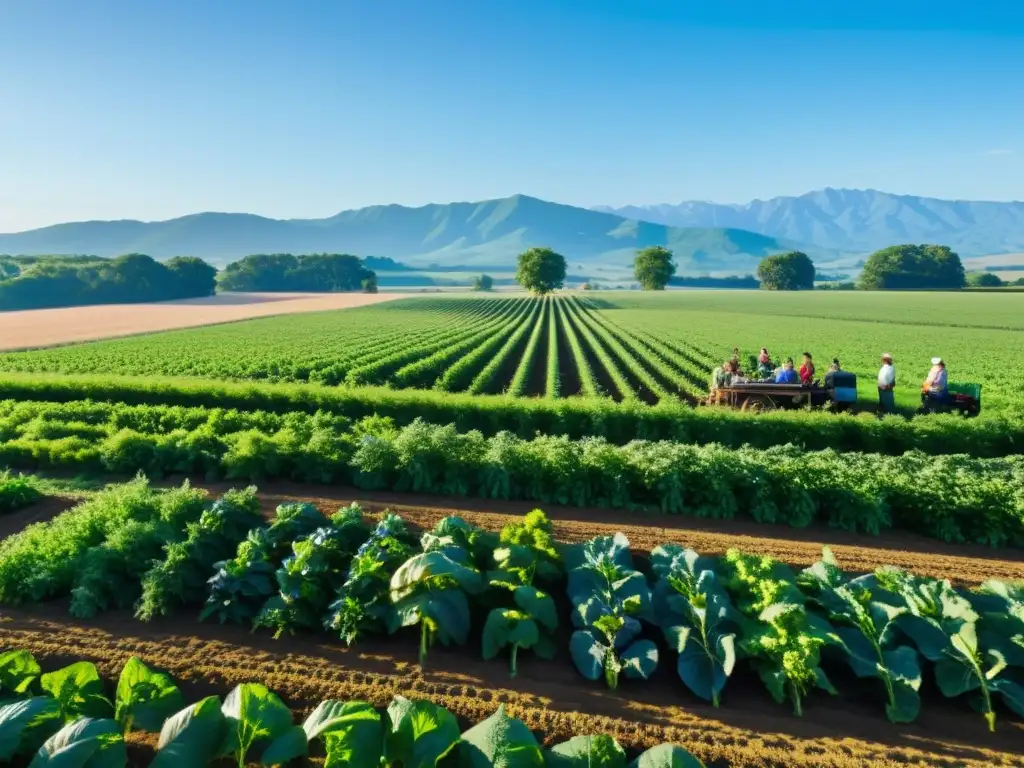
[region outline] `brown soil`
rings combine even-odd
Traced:
[[[417,639],[413,634],[379,637],[349,650],[325,638],[295,637],[276,641],[237,627],[199,624],[180,616],[143,626],[126,613],[112,613],[87,623],[69,618],[63,604],[24,610],[5,610],[0,626],[0,648],[27,648],[49,669],[80,659],[92,661],[112,680],[131,655],[166,670],[182,682],[187,701],[211,694],[224,694],[237,683],[259,681],[276,691],[301,717],[324,698],[361,699],[383,706],[396,694],[435,701],[459,716],[464,726],[488,717],[500,702],[550,744],[584,733],[606,732],[634,751],[664,742],[679,743],[713,765],[859,768],[865,766],[1019,766],[1024,727],[1002,711],[996,734],[989,734],[982,718],[960,702],[949,702],[927,689],[920,719],[912,725],[893,725],[884,720],[882,691],[838,675],[834,681],[846,695],[836,698],[816,694],[807,702],[803,719],[772,701],[756,676],[739,672],[727,687],[722,707],[716,710],[689,694],[675,676],[674,665],[665,663],[650,681],[622,681],[617,692],[580,679],[564,651],[551,663],[522,654],[517,679],[509,680],[502,661],[481,662],[479,647],[431,649],[425,673],[416,664]]]
[[[400,298],[402,294],[384,293],[305,294],[301,293],[259,294],[220,294],[214,297],[168,302],[78,307],[0,312],[0,351],[11,351],[190,327],[230,322],[274,315],[332,310],[363,306]]]
[[[47,521],[77,504],[79,500],[61,497],[44,497],[37,502],[23,509],[11,513],[0,515],[0,539],[17,532],[32,524]]]
[[[1014,580],[1024,579],[1024,553],[1015,550],[986,548],[978,545],[953,545],[909,533],[889,532],[876,538],[821,527],[800,529],[736,520],[710,520],[628,511],[563,507],[544,504],[365,491],[357,489],[278,482],[258,485],[268,514],[282,501],[309,500],[328,512],[356,500],[372,513],[389,507],[413,525],[428,528],[447,515],[456,515],[493,531],[540,505],[554,522],[556,536],[562,541],[578,541],[601,535],[624,532],[636,552],[648,552],[659,544],[674,543],[692,548],[703,554],[721,554],[733,546],[747,552],[767,554],[796,566],[807,566],[820,559],[823,546],[828,545],[847,571],[867,572],[883,565],[896,565],[923,575],[948,579],[961,584],[977,584],[989,579]],[[232,486],[227,483],[199,484],[218,494]]]

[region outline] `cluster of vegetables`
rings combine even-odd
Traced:
[[[667,513],[719,518],[744,516],[763,522],[803,527],[815,522],[846,530],[876,534],[894,527],[949,541],[982,543],[993,546],[1024,546],[1024,458],[1018,455],[995,459],[913,453],[896,456],[804,450],[792,445],[764,450],[636,439],[621,447],[596,436],[577,440],[540,434],[526,439],[505,431],[488,438],[478,431],[460,432],[454,425],[440,426],[417,419],[401,428],[388,418],[367,417],[355,422],[323,412],[278,414],[156,406],[112,406],[100,403],[0,403],[0,464],[25,468],[53,468],[129,474],[141,471],[154,478],[167,473],[246,479],[287,478],[303,482],[339,482],[368,488],[603,507],[656,509]]]
[[[580,674],[616,689],[621,679],[647,679],[655,672],[665,648],[675,653],[678,675],[696,695],[718,706],[738,663],[750,664],[779,703],[789,701],[799,715],[812,688],[836,693],[824,669],[847,665],[856,676],[880,680],[890,721],[910,722],[919,714],[921,680],[929,672],[947,697],[969,694],[994,729],[996,700],[1024,716],[1024,584],[989,581],[976,590],[955,589],[948,581],[924,578],[891,567],[856,577],[845,574],[826,548],[821,561],[799,573],[773,559],[731,551],[721,558],[704,557],[672,544],[655,548],[641,570],[634,561],[627,539],[619,533],[564,547],[553,541],[551,523],[539,509],[493,533],[449,516],[417,539],[393,513],[369,522],[355,504],[328,517],[309,504],[284,504],[269,522],[260,515],[254,489],[229,492],[213,503],[188,485],[160,494],[140,480],[110,489],[45,524],[36,525],[0,543],[0,602],[33,602],[71,595],[71,613],[83,617],[111,607],[132,608],[141,620],[200,605],[202,618],[242,624],[280,634],[327,630],[348,645],[375,634],[412,630],[418,637],[420,665],[425,665],[433,643],[463,646],[478,636],[485,659],[507,654],[512,677],[517,674],[521,650],[550,659],[564,642]],[[571,607],[572,636],[561,629],[553,592],[563,585]],[[473,632],[474,609],[487,611],[479,636]]]
[[[0,652],[0,762],[37,768],[125,768],[129,762],[124,735],[136,731],[160,734],[150,768],[200,768],[225,759],[238,766],[280,766],[294,763],[312,752],[323,755],[325,768],[352,768],[456,766],[466,768],[504,765],[525,768],[627,768],[699,768],[702,764],[683,748],[667,744],[651,748],[630,762],[621,746],[608,735],[581,735],[545,751],[524,723],[508,716],[501,705],[493,715],[461,733],[455,715],[434,703],[395,697],[383,713],[367,702],[330,700],[319,703],[300,725],[294,723],[292,710],[274,693],[259,683],[244,683],[233,689],[223,701],[213,695],[187,706],[173,678],[132,657],[122,670],[111,701],[95,666],[84,660],[46,674],[27,650]]]

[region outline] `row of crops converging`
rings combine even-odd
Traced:
[[[671,667],[694,698],[728,708],[731,679],[739,669],[755,671],[773,698],[800,716],[815,688],[844,697],[829,678],[854,676],[874,682],[853,694],[871,697],[891,722],[913,722],[922,707],[922,686],[935,687],[944,697],[967,697],[994,730],[999,710],[1024,716],[1024,593],[1020,584],[989,581],[970,591],[891,567],[860,576],[846,573],[826,549],[819,563],[798,572],[771,558],[731,551],[719,559],[666,543],[637,561],[621,533],[567,546],[555,542],[546,515],[536,510],[495,534],[449,516],[418,537],[393,513],[370,521],[355,504],[328,517],[309,504],[283,504],[269,521],[261,516],[254,489],[228,492],[214,503],[189,486],[157,494],[142,480],[108,489],[44,525],[30,527],[0,543],[0,603],[26,605],[69,597],[71,614],[84,619],[112,609],[131,609],[139,621],[185,612],[208,622],[235,623],[272,634],[327,633],[348,646],[394,633],[418,649],[419,664],[428,668],[435,643],[478,649],[484,659],[501,659],[513,678],[525,665],[557,663],[567,655],[583,679],[614,689],[625,683],[641,686],[663,667]]]
[[[44,350],[0,355],[0,371],[43,373],[191,377],[276,382],[306,382],[332,386],[386,385],[394,388],[551,398],[579,395],[649,403],[693,399],[705,393],[711,363],[706,353],[678,341],[666,341],[648,332],[620,327],[589,303],[572,296],[550,296],[545,298],[499,297],[454,300],[426,299],[310,317],[285,317]]]

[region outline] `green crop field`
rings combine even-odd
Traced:
[[[386,385],[391,387],[552,398],[578,395],[652,404],[662,401],[693,401],[706,394],[710,371],[738,345],[746,358],[765,345],[776,359],[812,352],[822,375],[833,356],[858,375],[863,400],[875,400],[874,379],[881,351],[896,355],[898,405],[913,410],[932,355],[946,358],[952,381],[981,382],[986,413],[1024,416],[1024,400],[1018,384],[1024,377],[1024,359],[1019,354],[1024,336],[1024,295],[823,293],[784,294],[744,291],[676,291],[660,294],[606,293],[536,299],[523,297],[419,298],[341,312],[273,318],[52,349],[0,355],[0,372],[196,377],[277,382],[309,382],[330,385]]]

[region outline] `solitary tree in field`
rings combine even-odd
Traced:
[[[810,258],[804,253],[796,251],[766,257],[760,263],[757,270],[757,276],[761,283],[761,287],[771,290],[795,290],[812,289],[815,277],[815,268]]]
[[[531,248],[518,256],[518,265],[515,277],[516,281],[524,288],[532,292],[543,295],[563,286],[567,270],[567,265],[565,257],[548,248]]]
[[[476,291],[491,291],[493,287],[493,279],[490,275],[482,274],[474,278],[473,285],[473,289]]]
[[[675,273],[675,267],[672,251],[660,246],[656,246],[638,250],[634,260],[634,276],[644,290],[664,290],[670,279]]]
[[[374,294],[378,292],[378,282],[375,274],[371,274],[370,276],[363,278],[361,282],[362,292],[365,293],[372,293]]]
[[[958,255],[947,246],[906,244],[887,247],[872,254],[867,259],[862,269],[859,282],[861,288],[872,290],[958,289],[964,287],[966,279],[964,268]]]
[[[966,276],[968,286],[973,287],[985,287],[989,288],[996,287],[1002,287],[1005,283],[999,276],[990,272],[980,272],[976,273],[971,273]]]

